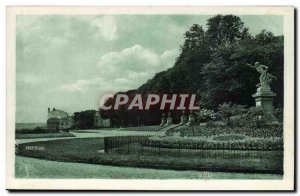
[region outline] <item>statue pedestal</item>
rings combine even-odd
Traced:
[[[189,115],[189,119],[187,125],[190,126],[195,125],[196,121],[195,123],[195,119],[194,115]]]
[[[161,121],[160,127],[161,126],[162,126],[166,125],[167,121],[167,119],[163,117]]]
[[[181,120],[180,124],[182,125],[187,123],[188,121],[187,116],[183,115],[181,116]]]
[[[172,118],[170,117],[167,118],[167,123],[166,124],[167,126],[172,124]]]
[[[273,103],[273,99],[276,95],[277,94],[273,93],[269,87],[259,87],[254,95],[252,95],[255,99],[256,103],[256,107],[261,107],[266,114],[268,114],[275,119],[273,111],[274,110]]]

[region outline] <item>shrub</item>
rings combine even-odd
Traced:
[[[45,128],[39,127],[37,127],[33,129],[16,129],[16,133],[19,134],[35,134],[44,133],[48,133],[49,131]]]
[[[265,113],[263,109],[260,107],[250,107],[247,111],[246,115],[241,119],[243,122],[242,126],[252,127],[257,128],[263,128],[267,127],[275,121],[274,116],[272,116],[269,114]],[[274,114],[277,118],[279,122],[282,122],[282,116],[280,109],[276,109],[275,111],[274,109]]]
[[[211,121],[216,119],[216,114],[213,110],[201,109],[200,111],[196,113],[197,115],[198,121],[201,122],[206,122]]]
[[[249,123],[245,124],[247,126],[259,128],[264,126],[265,125],[267,121],[266,116],[262,108],[260,107],[250,107],[247,112],[245,119],[246,123],[247,122]]]
[[[242,140],[246,138],[245,135],[237,134],[223,134],[215,136],[214,135],[213,140],[223,141],[236,140]]]
[[[275,116],[278,120],[278,121],[282,123],[283,121],[283,109],[281,108],[277,108],[274,110],[274,114]]]
[[[230,117],[231,117],[235,115],[239,115],[244,113],[245,111],[245,106],[234,104],[233,105],[230,101],[229,103],[224,103],[219,105],[218,110],[219,110],[218,114],[225,120],[226,120],[228,126],[230,123]]]

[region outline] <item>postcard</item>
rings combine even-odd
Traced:
[[[7,11],[7,68],[7,161],[7,190],[121,190],[218,191],[222,190],[241,191],[294,191],[295,133],[294,111],[295,107],[294,76],[295,63],[294,44],[294,7],[266,7],[260,6],[228,7],[70,7],[8,6]]]

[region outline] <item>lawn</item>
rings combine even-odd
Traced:
[[[185,171],[163,170],[140,168],[121,167],[98,165],[87,164],[77,163],[71,163],[51,161],[37,159],[17,156],[16,159],[15,174],[16,178],[39,178],[46,179],[44,178],[67,179],[93,178],[98,179],[282,179],[282,175],[270,174],[255,174],[235,173],[213,172]]]
[[[158,129],[162,127],[159,126],[157,125],[155,126],[144,126],[132,127],[128,127],[120,128],[117,130],[122,131],[140,131],[138,132],[145,131],[150,131],[154,132]]]
[[[68,137],[76,137],[72,134],[67,132],[62,132],[58,133],[46,133],[30,134],[16,134],[16,139],[27,139],[44,138],[51,138]]]
[[[74,134],[76,137],[81,138],[87,138],[98,137],[102,137],[121,136],[125,136],[142,135],[150,135],[155,136],[155,135],[159,136],[165,134],[161,132],[143,131],[136,131],[124,130],[120,131],[119,129],[117,130],[104,130],[100,129],[98,130],[87,130],[75,131],[77,132],[70,131],[70,133]]]
[[[184,170],[212,171],[217,172],[229,172],[274,173],[281,173],[282,169],[282,163],[268,159],[263,159],[248,157],[239,158],[235,157],[222,158],[218,157],[210,157],[206,158],[200,157],[189,157],[191,158],[156,156],[131,155],[109,154],[104,154],[103,151],[104,146],[103,138],[78,138],[74,139],[65,139],[19,144],[19,148],[18,155],[49,160],[65,162],[71,162],[110,165],[117,166],[146,168]],[[33,149],[43,149],[41,150],[31,150]]]

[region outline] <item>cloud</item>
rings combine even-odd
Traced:
[[[89,84],[90,82],[86,80],[78,80],[78,81],[72,84],[69,84],[60,86],[60,89],[66,91],[73,92],[84,91]]]
[[[137,76],[140,74],[147,73],[151,75],[155,73],[166,69],[170,67],[174,64],[176,58],[179,52],[177,49],[168,50],[160,54],[159,54],[148,48],[144,48],[143,46],[139,45],[135,45],[131,47],[118,52],[111,52],[106,54],[101,57],[97,67],[100,73],[104,74],[109,77],[113,76],[124,77],[132,77]]]
[[[112,16],[81,16],[83,17],[75,16],[29,16],[23,17],[17,16],[17,25],[16,29],[17,33],[17,39],[20,44],[22,44],[25,55],[33,50],[40,53],[43,52],[47,53],[62,50],[72,50],[72,47],[77,46],[85,47],[92,46],[90,42],[94,42],[106,41],[110,42],[115,40],[118,38],[117,33],[117,24],[115,18]]]
[[[148,48],[146,48],[140,45],[136,45],[124,49],[120,51],[112,52],[106,54],[101,57],[97,65],[95,70],[96,76],[88,79],[83,80],[79,80],[71,84],[64,85],[59,89],[71,92],[97,91],[110,92],[123,91],[136,88],[138,87],[154,76],[156,73],[167,69],[173,66],[176,58],[179,54],[179,50],[175,49],[167,50],[159,54]]]

